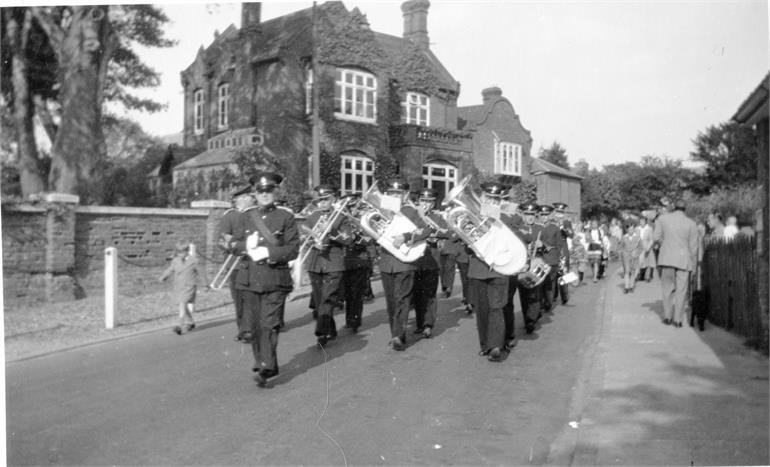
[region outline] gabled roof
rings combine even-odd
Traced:
[[[731,119],[739,123],[754,124],[761,120],[769,118],[770,109],[768,105],[768,83],[770,79],[770,73],[768,73],[750,95],[742,103]]]
[[[537,175],[540,173],[554,174],[573,179],[582,180],[582,177],[572,172],[547,161],[542,159],[533,157],[531,160],[530,171],[533,175]]]
[[[379,44],[390,59],[390,63],[397,63],[401,56],[404,55],[406,48],[412,45],[410,40],[384,33],[373,31],[375,39]],[[459,84],[430,49],[426,49],[422,52],[435,73],[439,81],[439,87],[441,88],[459,93]]]
[[[232,159],[233,149],[232,147],[223,148],[210,149],[203,152],[194,157],[187,160],[175,166],[172,170],[188,169],[219,165],[224,165],[233,163]]]

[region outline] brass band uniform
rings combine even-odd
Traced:
[[[468,276],[470,281],[471,297],[471,302],[477,318],[477,326],[480,348],[479,355],[488,356],[489,361],[502,361],[505,357],[507,350],[505,346],[505,327],[503,315],[503,308],[507,301],[509,278],[495,271],[472,252],[469,256],[469,263]],[[506,192],[505,186],[496,182],[482,183],[482,203],[498,203]]]
[[[372,262],[370,256],[370,247],[375,242],[361,228],[359,224],[350,221],[352,240],[350,244],[346,245],[344,261],[345,267],[342,286],[344,290],[345,312],[345,327],[356,332],[362,323],[363,304],[366,296],[369,277],[369,272],[372,268]],[[349,213],[353,218],[359,218],[360,214],[359,206],[355,201],[359,195],[345,195],[350,198]]]
[[[436,298],[439,280],[439,241],[448,238],[448,227],[443,217],[434,211],[437,193],[434,189],[424,189],[420,192],[418,209],[422,210],[424,216],[428,218],[426,228],[430,235],[426,239],[427,247],[423,256],[416,261],[417,267],[415,274],[413,290],[413,301],[415,306],[416,322],[416,328],[415,333],[421,334],[426,338],[430,337],[436,320],[437,304]]]
[[[543,222],[543,227],[541,235],[541,241],[543,245],[543,253],[542,257],[545,263],[551,267],[550,271],[542,285],[542,301],[544,310],[548,312],[552,310],[556,293],[555,288],[558,287],[558,275],[560,259],[561,259],[563,238],[560,229],[552,220],[551,215],[553,208],[551,205],[541,205],[539,213]]]
[[[568,239],[572,239],[574,235],[574,231],[571,221],[565,218],[566,209],[568,205],[562,202],[553,203],[553,213],[554,223],[559,226],[562,237],[560,265],[562,266],[559,271],[559,278],[570,271],[571,267],[571,259],[569,243]],[[554,301],[560,294],[562,304],[567,304],[569,297],[569,284],[559,284],[560,280],[557,280],[557,285],[555,289]]]
[[[406,343],[406,330],[409,312],[411,304],[415,273],[417,269],[417,265],[413,263],[405,263],[384,248],[381,250],[379,266],[382,284],[385,295],[391,333],[391,339],[390,343],[395,350],[404,350]],[[397,236],[393,241],[397,249],[402,244],[410,244],[427,238],[429,231],[414,207],[402,205],[408,194],[409,186],[406,182],[399,180],[391,180],[388,184],[386,192],[388,196],[400,197],[402,204],[400,212],[416,225],[418,230],[411,232],[405,232]]]
[[[252,348],[255,361],[254,367],[255,379],[259,385],[264,385],[268,378],[278,375],[277,348],[280,325],[280,314],[288,294],[292,288],[292,280],[288,263],[297,257],[300,242],[294,216],[285,210],[276,208],[274,191],[283,179],[280,175],[270,172],[261,172],[255,180],[257,207],[244,212],[239,218],[231,246],[236,253],[246,255],[239,265],[236,280],[236,287],[244,295],[245,312],[250,313],[253,339]]]
[[[232,194],[232,201],[233,207],[225,211],[219,222],[218,229],[219,233],[218,244],[225,254],[229,254],[230,245],[236,230],[238,218],[244,210],[251,208],[254,205],[253,188],[250,184],[236,188]],[[251,333],[250,314],[244,312],[244,307],[242,296],[236,287],[236,282],[237,274],[230,274],[228,285],[235,309],[237,330],[235,340],[250,343],[252,339]]]
[[[342,299],[342,280],[345,269],[345,247],[351,243],[353,239],[346,229],[347,222],[345,217],[338,214],[334,216],[335,211],[332,207],[336,197],[336,190],[328,185],[320,185],[315,188],[318,197],[317,202],[318,209],[311,214],[304,223],[303,228],[310,229],[317,235],[322,231],[326,233],[320,244],[311,240],[310,250],[304,264],[311,280],[312,292],[317,314],[315,333],[319,344],[324,345],[328,340],[333,339],[338,335],[333,315],[336,310],[341,309]]]
[[[515,309],[513,300],[516,292],[519,288],[518,278],[518,274],[513,274],[509,276],[509,283],[506,304],[503,308],[503,315],[505,327],[505,347],[510,350],[516,345],[514,313]],[[500,216],[501,221],[526,245],[530,241],[528,236],[524,235],[521,230],[523,223],[522,217],[517,213],[511,213],[503,212]],[[511,190],[507,186],[506,191]],[[522,295],[520,291],[520,302]]]
[[[526,333],[530,334],[534,332],[535,326],[542,314],[541,309],[542,284],[533,287],[529,287],[522,281],[517,278],[519,296]],[[539,255],[537,244],[538,240],[541,236],[543,226],[535,222],[536,215],[539,210],[539,206],[534,203],[528,203],[518,207],[522,214],[523,223],[518,229],[523,239],[529,246],[530,262]]]

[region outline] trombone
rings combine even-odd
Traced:
[[[240,262],[242,257],[243,256],[237,256],[231,253],[227,257],[209,286],[211,289],[220,290],[227,284],[231,275]]]

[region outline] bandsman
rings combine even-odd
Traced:
[[[357,222],[349,222],[352,239],[350,244],[346,245],[344,262],[345,268],[342,286],[344,290],[345,310],[345,327],[356,333],[362,322],[363,307],[369,278],[369,272],[372,268],[372,262],[370,257],[369,248],[375,242],[363,230]],[[348,213],[352,218],[357,219],[362,215],[357,201],[361,196],[356,193],[345,195],[349,200]]]
[[[543,283],[542,296],[542,301],[543,307],[546,312],[550,312],[553,308],[558,281],[559,269],[562,251],[563,238],[559,227],[554,221],[552,216],[553,206],[549,205],[541,205],[539,212],[541,222],[543,225],[541,237],[542,249],[543,252],[542,257],[545,263],[550,266],[550,271]]]
[[[239,217],[230,247],[236,252],[244,256],[237,271],[236,287],[243,294],[244,312],[250,313],[253,340],[252,347],[255,363],[253,367],[255,381],[261,386],[265,386],[269,378],[278,375],[277,348],[280,329],[280,314],[287,296],[292,289],[292,279],[288,263],[297,257],[300,241],[294,217],[291,213],[275,207],[275,190],[283,180],[281,175],[271,172],[261,172],[255,177],[254,184],[257,207],[246,211]]]
[[[562,202],[553,203],[554,210],[553,215],[554,223],[559,226],[562,237],[560,266],[559,275],[555,289],[554,301],[560,294],[562,304],[567,304],[569,297],[569,288],[568,284],[560,284],[560,280],[563,275],[570,271],[571,267],[570,254],[570,244],[574,235],[574,230],[571,221],[565,217],[567,204]]]
[[[525,284],[517,279],[520,301],[525,327],[525,331],[528,335],[534,332],[537,321],[541,318],[542,314],[541,306],[542,284],[531,288],[525,287]],[[519,208],[522,216],[523,222],[519,230],[528,245],[528,253],[530,256],[530,261],[535,257],[539,255],[537,244],[541,235],[542,226],[536,222],[536,217],[540,207],[534,203],[524,203]]]
[[[313,298],[317,315],[315,333],[318,344],[322,346],[338,335],[333,314],[342,307],[342,280],[345,270],[345,247],[353,242],[353,237],[349,232],[346,217],[338,213],[335,207],[336,197],[336,190],[328,185],[319,185],[314,190],[317,195],[316,204],[318,208],[304,221],[303,228],[309,231],[310,238],[310,250],[304,265],[310,277]]]
[[[416,319],[416,326],[415,333],[427,338],[431,337],[436,320],[437,304],[436,299],[439,280],[439,265],[440,257],[439,243],[449,237],[448,227],[442,216],[435,211],[437,192],[429,187],[419,192],[418,204],[417,208],[421,211],[421,215],[427,218],[425,227],[429,233],[426,241],[427,247],[423,256],[416,261],[417,267],[415,274],[413,293]]]
[[[382,284],[385,295],[391,334],[390,344],[394,350],[404,350],[406,345],[406,331],[409,311],[411,306],[415,273],[417,269],[416,263],[406,263],[397,258],[386,249],[382,247],[379,265]],[[397,198],[401,204],[400,212],[416,225],[417,229],[412,232],[404,232],[391,239],[397,249],[403,244],[412,244],[427,238],[430,233],[414,207],[404,204],[409,194],[409,184],[401,180],[395,179],[388,182],[385,195]]]

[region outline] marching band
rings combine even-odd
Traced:
[[[508,200],[511,187],[498,182],[483,183],[476,194],[467,177],[448,193],[440,210],[437,191],[429,188],[420,190],[415,203],[410,198],[409,184],[399,179],[390,180],[382,193],[375,182],[365,193],[340,196],[334,187],[323,184],[316,187],[312,206],[303,209],[304,221],[298,224],[292,211],[277,207],[274,192],[283,178],[274,172],[262,172],[232,193],[233,207],[220,220],[219,247],[237,262],[223,264],[218,277],[230,286],[236,312],[237,340],[253,346],[255,380],[261,386],[279,373],[276,354],[286,298],[298,280],[294,270],[305,269],[310,279],[317,344],[323,347],[338,336],[334,315],[345,309],[345,327],[355,334],[360,326],[376,249],[379,254],[378,267],[383,288],[390,328],[390,345],[396,351],[406,350],[409,311],[415,309],[415,334],[430,339],[436,322],[439,282],[443,299],[451,296],[457,266],[462,284],[462,303],[467,313],[476,313],[480,355],[495,363],[503,361],[516,344],[513,300],[517,290],[526,332],[531,335],[544,312],[551,312],[560,297],[562,305],[568,303],[568,285],[561,277],[569,271],[568,239],[572,237],[572,226],[564,216],[567,205],[515,204]]]

